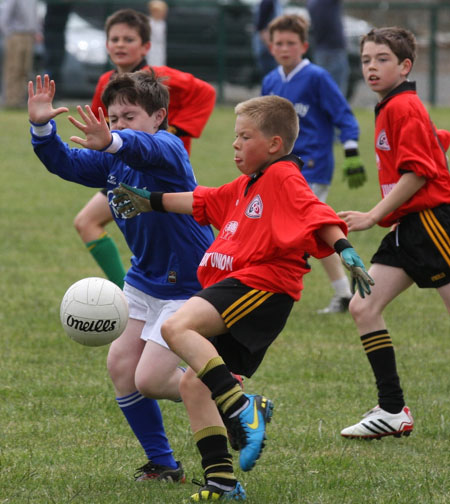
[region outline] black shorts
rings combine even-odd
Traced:
[[[441,206],[405,216],[395,230],[387,234],[382,241],[378,250],[372,258],[371,262],[401,268],[409,275],[420,288],[438,288],[450,283],[450,205],[441,205]]]
[[[220,314],[230,332],[210,339],[223,359],[230,371],[249,377],[254,373],[260,364],[268,348],[284,327],[294,302],[293,298],[285,294],[274,293],[254,289],[233,278],[229,278],[200,291],[195,295],[203,298],[212,304]]]
[[[104,196],[108,196],[107,195],[108,190],[105,188],[104,188],[99,191],[99,192],[103,194]]]

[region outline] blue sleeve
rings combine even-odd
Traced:
[[[34,135],[32,131],[32,138],[31,140],[34,151],[49,172],[53,173],[66,180],[90,187],[102,188],[106,186],[109,169],[109,164],[113,159],[111,155],[87,149],[70,148],[66,143],[62,142],[61,138],[57,135],[55,122],[51,120],[52,132],[48,135],[42,137]]]
[[[340,141],[343,143],[349,140],[359,140],[359,126],[357,121],[351,110],[350,106],[337,85],[329,73],[324,70],[321,74],[318,82],[321,107],[328,113],[334,126],[340,130]]]
[[[187,152],[181,140],[175,136],[165,131],[160,131],[155,134],[151,134],[140,131],[127,129],[120,131],[116,131],[119,135],[123,143],[119,150],[114,155],[121,159],[121,161],[133,169],[143,172],[151,172],[152,175],[159,178],[172,181],[175,174],[184,178],[192,174],[192,169]]]

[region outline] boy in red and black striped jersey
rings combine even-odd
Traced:
[[[192,193],[154,193],[123,185],[115,189],[113,201],[119,213],[127,217],[154,210],[190,214],[202,225],[213,224],[220,232],[202,258],[198,270],[198,277],[203,288],[162,325],[161,333],[171,349],[190,366],[180,381],[180,391],[189,416],[196,443],[202,458],[205,485],[191,497],[192,501],[228,499],[244,500],[245,492],[234,476],[231,456],[227,447],[227,429],[232,447],[240,451],[239,462],[244,472],[252,469],[264,446],[266,423],[270,421],[273,403],[261,395],[245,395],[229,371],[250,377],[256,371],[270,345],[282,330],[294,302],[299,300],[303,286],[302,278],[310,270],[305,257],[311,255],[317,258],[327,257],[336,251],[350,270],[362,296],[369,292],[372,281],[365,271],[363,263],[346,239],[346,227],[333,210],[314,195],[300,171],[303,162],[291,152],[299,130],[297,113],[291,102],[278,96],[264,96],[246,101],[236,106],[235,153],[234,160],[242,175],[233,181],[218,188],[198,186]]]
[[[414,83],[407,80],[415,59],[416,43],[413,33],[401,28],[390,27],[371,30],[361,41],[361,52],[363,75],[368,86],[378,94],[380,100],[376,107],[375,147],[382,200],[368,212],[345,211],[339,213],[349,226],[349,231],[361,231],[377,225],[391,228],[373,257],[369,272],[376,284],[368,302],[356,293],[350,304],[350,311],[357,325],[362,343],[376,378],[379,404],[367,413],[362,421],[343,430],[342,436],[352,438],[378,438],[388,435],[409,435],[415,425],[409,409],[405,404],[397,370],[393,345],[382,314],[385,307],[399,294],[415,283],[421,288],[436,288],[450,313],[450,175],[445,151],[449,148],[450,132],[436,129],[416,92]]]

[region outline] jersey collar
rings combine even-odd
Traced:
[[[375,116],[377,116],[384,105],[391,99],[395,96],[404,92],[412,92],[416,93],[416,82],[410,81],[405,81],[395,88],[380,102],[375,106]]]
[[[264,168],[257,173],[251,175],[244,192],[244,196],[246,196],[250,187],[264,174],[268,167],[279,162],[284,161],[290,161],[295,163],[300,172],[304,164],[303,160],[294,154],[291,153],[280,158],[276,160],[268,166]]]

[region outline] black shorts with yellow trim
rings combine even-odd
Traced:
[[[450,205],[442,205],[437,207],[408,215],[402,218],[396,229],[387,234],[382,241],[378,250],[372,258],[371,262],[402,268],[414,281],[421,288],[438,288],[450,283]]]
[[[268,292],[252,288],[233,278],[228,278],[194,294],[211,303],[217,309],[229,331],[228,333],[217,336],[210,339],[228,367],[232,372],[249,377],[254,373],[261,363],[268,348],[285,326],[294,302],[293,298],[285,294]]]

